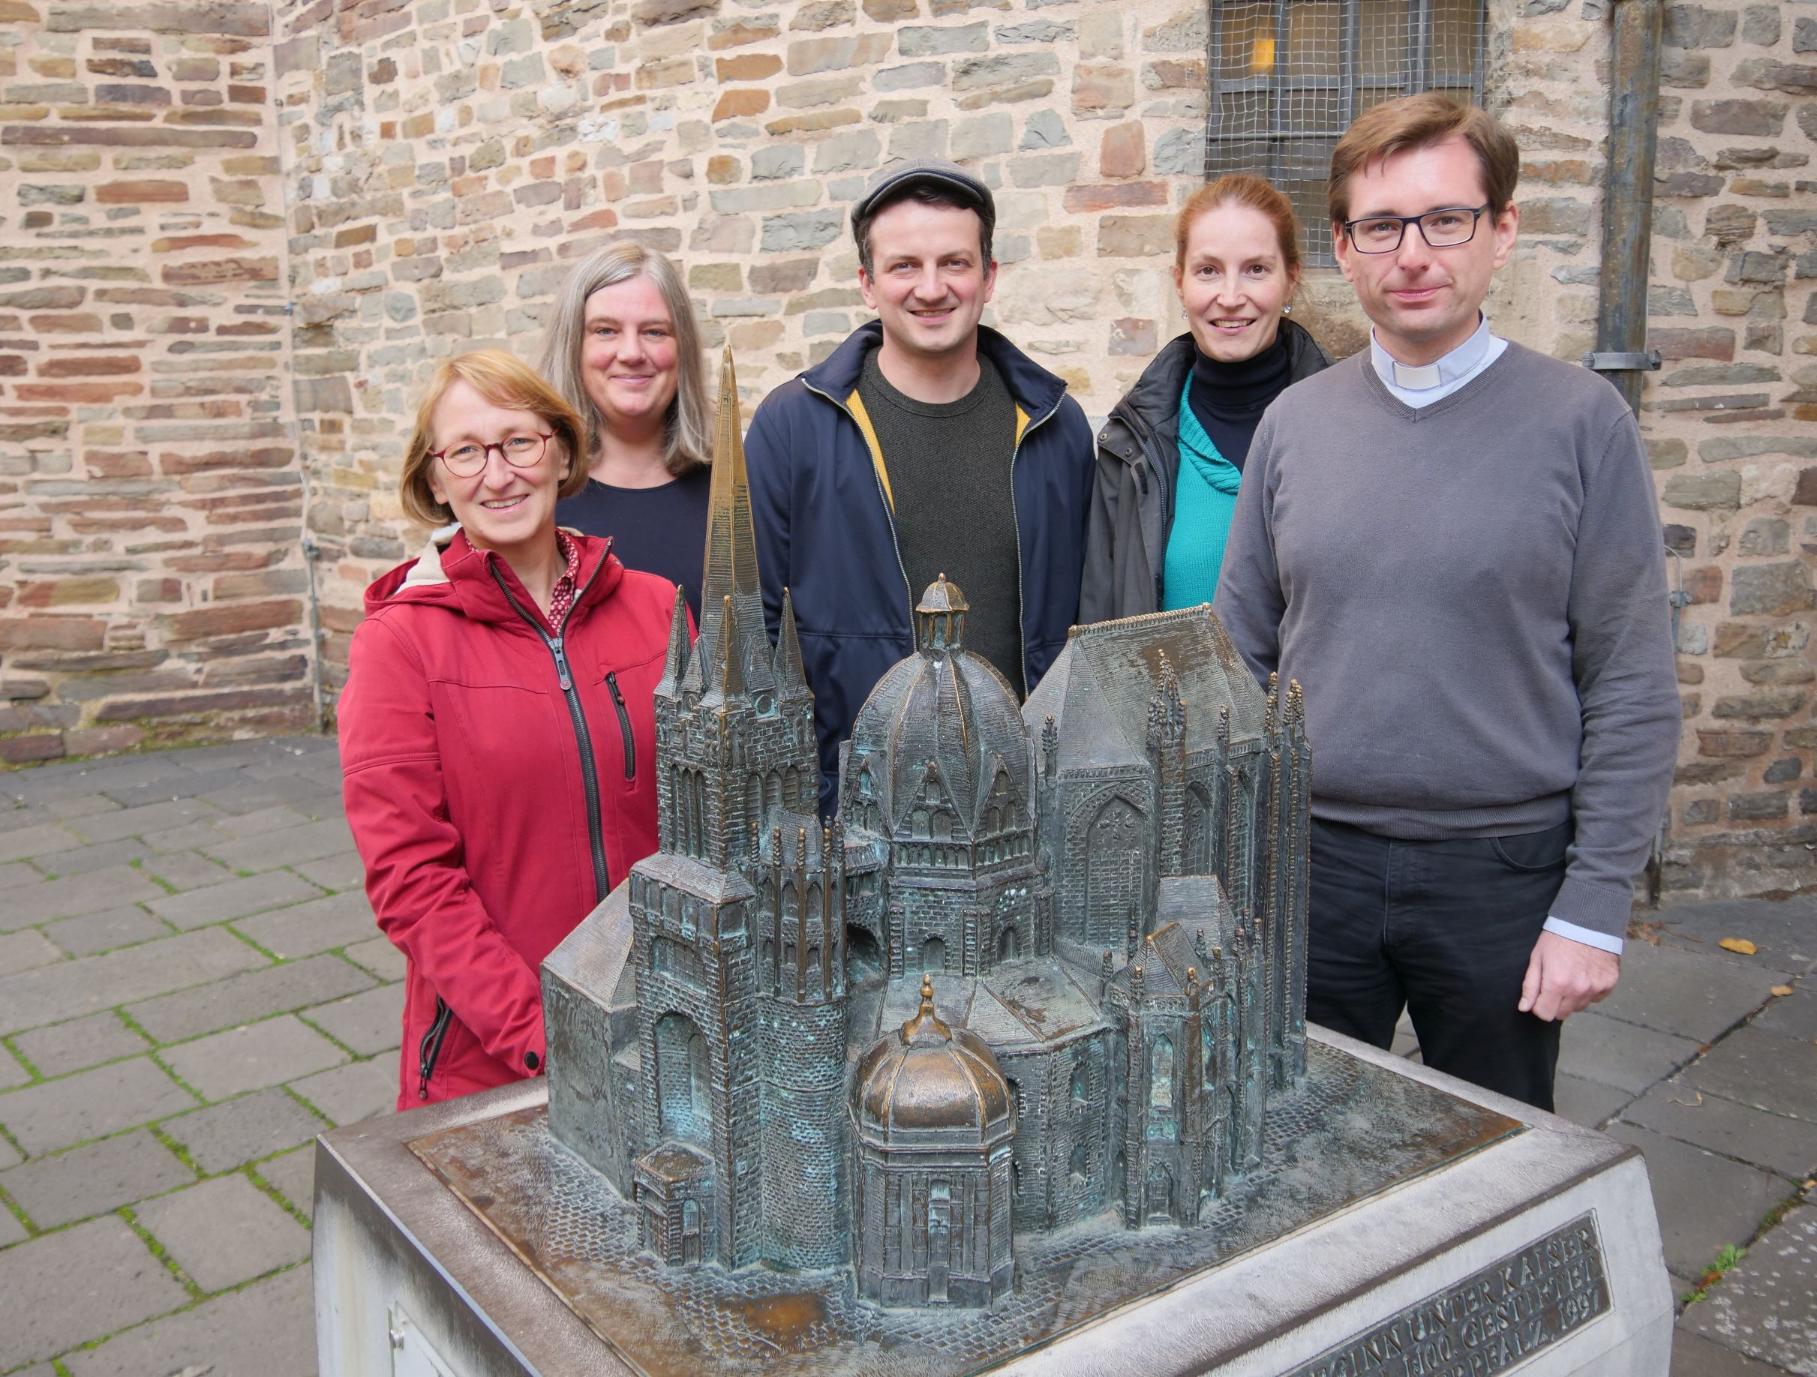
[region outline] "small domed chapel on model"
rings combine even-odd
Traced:
[[[964,593],[941,576],[914,608],[918,649],[877,683],[841,753],[839,817],[825,825],[815,815],[818,770],[812,705],[786,596],[774,647],[766,636],[730,355],[722,379],[699,638],[691,646],[681,601],[656,699],[660,847],[544,964],[551,1132],[635,1204],[642,1246],[669,1264],[853,1270],[859,1295],[884,1306],[986,1306],[1015,1286],[1014,1239],[1108,1213],[1126,1227],[1190,1225],[1261,1157],[1267,1099],[1303,1082],[1309,758],[1298,686],[1263,693],[1206,607],[1078,628],[1025,706],[994,667],[966,649]]]

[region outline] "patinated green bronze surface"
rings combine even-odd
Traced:
[[[1514,1120],[1313,1042],[1302,1088],[1270,1098],[1261,1161],[1191,1226],[1128,1229],[1114,1208],[1058,1231],[1017,1236],[1015,1288],[989,1309],[879,1308],[860,1301],[850,1268],[791,1273],[761,1268],[669,1267],[639,1249],[634,1207],[550,1137],[545,1110],[536,1109],[451,1129],[412,1142],[411,1149],[628,1364],[652,1377],[769,1373],[785,1358],[789,1370],[824,1377],[942,1377],[985,1370],[1106,1314],[1523,1131]]]

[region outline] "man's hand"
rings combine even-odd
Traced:
[[[1518,1008],[1546,1021],[1561,1020],[1605,998],[1616,986],[1620,970],[1620,956],[1550,932],[1542,932],[1533,950],[1523,982]]]

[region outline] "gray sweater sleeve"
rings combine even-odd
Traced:
[[[1214,598],[1214,610],[1257,679],[1264,683],[1280,662],[1279,633],[1285,606],[1275,555],[1271,524],[1275,474],[1272,454],[1276,430],[1272,408],[1263,418],[1252,441],[1226,545],[1219,581]]]
[[[1550,910],[1556,918],[1616,936],[1624,934],[1632,900],[1632,880],[1645,861],[1671,785],[1681,725],[1664,569],[1664,552],[1650,470],[1635,421],[1624,405],[1607,428],[1601,453],[1584,456],[1584,502],[1576,535],[1567,618],[1572,638],[1572,670],[1581,706],[1583,731],[1578,774],[1571,793],[1576,835],[1568,856],[1566,879]]]

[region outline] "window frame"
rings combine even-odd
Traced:
[[[1340,39],[1337,73],[1287,78],[1274,69],[1264,75],[1223,76],[1220,55],[1229,5],[1225,0],[1208,0],[1209,26],[1206,55],[1207,103],[1204,134],[1203,178],[1208,182],[1228,171],[1255,171],[1291,195],[1286,179],[1289,149],[1322,144],[1326,163],[1338,139],[1357,115],[1360,93],[1405,95],[1433,89],[1469,91],[1474,102],[1482,102],[1490,15],[1488,0],[1474,0],[1477,22],[1469,72],[1433,71],[1433,0],[1405,0],[1412,35],[1411,64],[1395,75],[1364,76],[1359,69],[1362,0],[1235,0],[1245,5],[1271,4],[1275,53],[1288,51],[1290,11],[1295,4],[1328,3],[1338,6]],[[1334,90],[1338,94],[1337,126],[1333,129],[1281,129],[1278,115],[1271,115],[1271,127],[1262,131],[1222,129],[1221,95]],[[1336,261],[1329,227],[1323,215],[1304,216],[1302,251],[1307,267],[1335,267]],[[1221,167],[1215,155],[1221,144],[1255,143],[1267,150],[1263,167]],[[1305,167],[1306,158],[1292,159]]]

